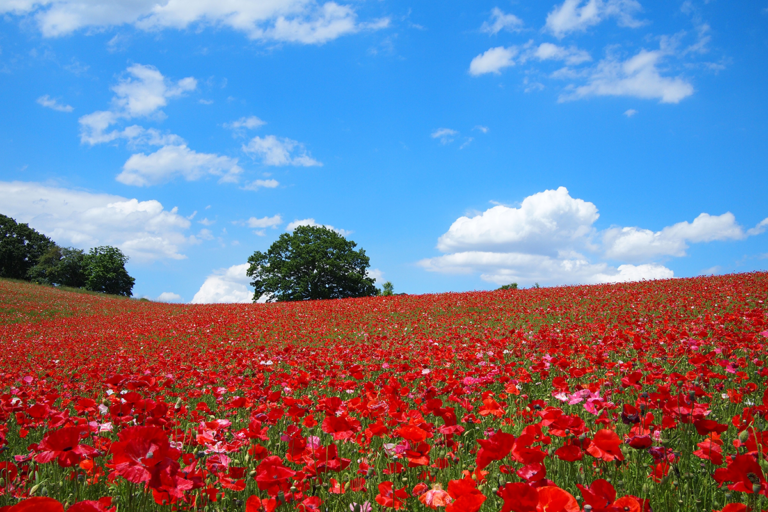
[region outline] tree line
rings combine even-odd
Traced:
[[[0,277],[10,278],[56,286],[64,286],[130,297],[135,281],[124,267],[129,258],[116,247],[108,246],[92,247],[88,252],[70,247],[61,247],[52,240],[24,223],[17,223],[13,218],[0,214]]]

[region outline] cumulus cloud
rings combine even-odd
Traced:
[[[430,135],[434,139],[438,139],[442,145],[450,144],[459,133],[458,131],[452,129],[446,128],[439,128]]]
[[[343,236],[347,236],[353,233],[352,231],[336,228],[331,225],[320,224],[316,222],[314,218],[306,218],[308,219],[295,220],[287,225],[286,230],[290,232],[294,230],[300,226],[308,226],[319,227],[321,226],[334,231],[338,233]]]
[[[659,264],[631,265],[620,265],[617,269],[605,263],[592,263],[583,255],[575,253],[555,257],[513,252],[508,253],[467,251],[419,261],[419,265],[427,271],[454,274],[469,274],[480,273],[481,279],[499,285],[515,282],[519,284],[531,284],[535,282],[558,284],[593,284],[667,278],[673,277],[673,271]]]
[[[662,257],[683,257],[689,244],[742,239],[763,233],[768,229],[768,218],[745,232],[731,213],[715,216],[703,213],[691,222],[680,222],[657,232],[631,227],[613,227],[599,232],[593,227],[600,214],[593,203],[572,197],[563,186],[555,190],[548,190],[526,197],[519,207],[498,205],[472,217],[461,217],[452,224],[447,232],[438,239],[437,248],[445,255],[421,260],[418,265],[430,272],[461,274],[479,274],[482,279],[497,284],[516,282],[523,285],[538,282],[553,284],[602,283],[668,278],[673,277],[673,272],[656,260]]]
[[[178,176],[182,177],[188,181],[198,180],[206,176],[219,176],[219,182],[236,182],[242,170],[239,166],[237,159],[213,154],[195,152],[184,145],[167,145],[150,154],[139,153],[132,155],[124,165],[123,171],[117,176],[116,180],[127,185],[146,186],[167,182]]]
[[[642,22],[636,19],[635,15],[642,10],[640,3],[635,0],[566,0],[548,14],[545,28],[559,39],[572,32],[582,32],[608,18],[617,18],[620,26],[633,27],[642,26]]]
[[[520,207],[516,208],[499,205],[471,218],[464,216],[456,220],[445,234],[439,238],[437,248],[443,252],[471,250],[516,251],[535,254],[554,254],[560,249],[571,246],[576,242],[580,243],[591,235],[593,230],[592,225],[599,216],[596,206],[592,203],[572,198],[565,187],[560,187],[556,190],[549,190],[532,195],[524,199]]]
[[[55,240],[62,245],[71,245],[85,249],[101,245],[116,245],[133,260],[146,262],[165,259],[183,259],[187,257],[181,252],[184,247],[197,242],[194,237],[184,235],[190,226],[190,221],[177,213],[177,209],[167,210],[156,200],[141,201],[108,194],[98,194],[29,182],[10,182],[0,182],[0,195],[3,199],[3,213],[31,226]]]
[[[634,109],[629,109],[625,111],[624,114],[627,117],[632,117],[638,113],[638,111]]]
[[[603,241],[606,256],[613,259],[627,261],[641,261],[666,256],[682,257],[686,255],[689,244],[715,241],[742,240],[748,236],[762,233],[762,228],[768,224],[768,218],[746,233],[736,222],[735,216],[729,212],[718,216],[702,213],[690,223],[686,221],[669,226],[657,232],[635,227],[616,227],[606,230],[603,234]]]
[[[226,27],[243,33],[253,40],[289,42],[307,44],[322,44],[347,34],[384,28],[389,25],[389,18],[384,18],[360,23],[353,7],[331,1],[321,4],[312,0],[267,0],[255,2],[250,0],[231,0],[224,2],[213,0],[200,0],[193,2],[182,0],[170,0],[160,3],[155,0],[113,0],[109,2],[98,0],[11,0],[0,3],[0,13],[7,13],[34,18],[45,38],[67,35],[84,28],[102,28],[130,24],[142,30],[151,31],[170,29],[202,28],[207,26]]]
[[[244,152],[261,157],[263,165],[271,166],[322,166],[322,163],[312,158],[307,152],[303,144],[287,138],[278,138],[273,135],[269,135],[263,138],[258,136],[254,138],[246,144],[242,146]]]
[[[501,69],[515,65],[514,58],[518,52],[517,48],[513,47],[505,47],[501,46],[490,49],[474,58],[470,64],[469,73],[474,76],[490,73],[499,74]]]
[[[517,32],[521,30],[523,26],[523,20],[512,14],[506,14],[498,8],[496,7],[491,10],[491,20],[484,22],[481,27],[481,31],[487,33],[495,35],[502,30],[506,30],[512,32]]]
[[[560,101],[568,101],[593,96],[624,96],[648,99],[658,99],[662,103],[677,103],[694,93],[694,87],[682,77],[674,77],[662,76],[657,64],[666,56],[664,52],[660,50],[653,51],[641,50],[640,52],[624,61],[609,57],[599,62],[595,69],[590,71],[586,84],[573,87],[570,91],[560,96]]]
[[[64,112],[68,113],[73,111],[74,109],[72,106],[64,104],[59,103],[58,100],[52,98],[48,95],[44,95],[37,99],[37,103],[44,107],[52,109],[60,112]]]
[[[160,302],[177,302],[182,300],[181,296],[175,293],[171,292],[163,292],[158,296],[156,300]]]
[[[154,145],[161,145],[180,141],[179,137],[171,134],[166,140],[156,131],[147,130],[138,126],[130,126],[122,130],[106,131],[113,125],[122,120],[151,117],[159,120],[165,116],[161,109],[167,105],[169,99],[179,97],[185,93],[196,89],[198,83],[192,76],[176,81],[164,77],[157,68],[148,65],[134,64],[127,69],[125,74],[112,89],[115,94],[110,110],[94,112],[81,117],[79,121],[81,142],[91,145],[108,142],[121,138],[136,142],[142,142]]]
[[[215,270],[212,274],[207,277],[192,299],[192,304],[219,303],[251,303],[253,298],[253,292],[249,289],[250,279],[246,274],[250,265],[246,263],[227,268]]]

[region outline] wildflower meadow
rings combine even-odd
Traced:
[[[0,282],[0,511],[125,511],[370,512],[376,510],[534,512],[760,511],[768,509],[768,366],[768,272],[604,285],[265,304],[176,305],[70,292],[6,280]]]

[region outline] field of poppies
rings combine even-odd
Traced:
[[[16,282],[0,281],[0,511],[246,511],[365,512],[394,509],[415,510],[533,512],[748,511],[768,510],[768,364],[768,272],[623,284],[258,305],[174,305],[80,294]]]

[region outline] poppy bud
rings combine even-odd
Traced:
[[[592,506],[588,504],[584,506],[584,512],[591,512],[592,510]]]
[[[749,432],[746,430],[744,430],[739,433],[738,438],[741,443],[745,443],[748,440],[749,436]]]
[[[759,479],[756,474],[749,472],[751,473],[747,473],[747,477],[749,480],[753,485],[759,485]]]

